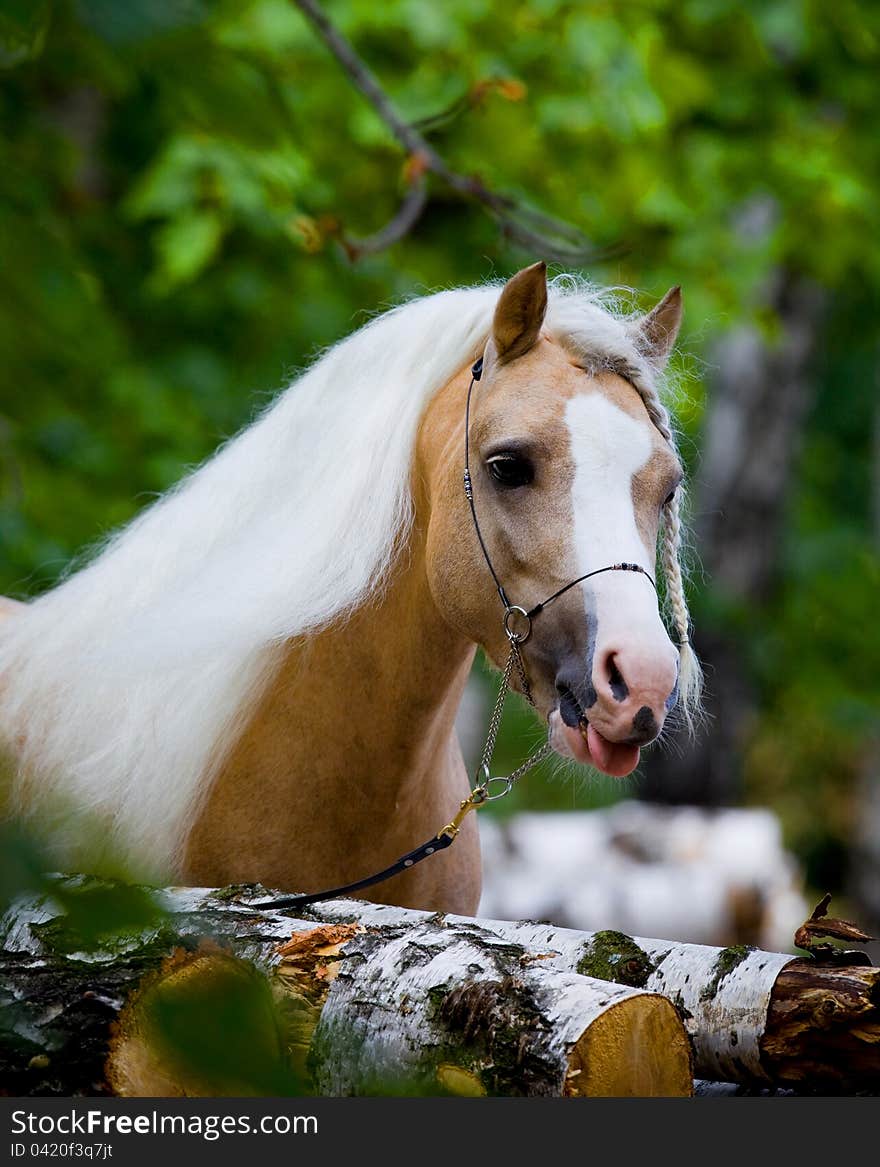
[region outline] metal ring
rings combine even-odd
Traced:
[[[485,801],[490,802],[501,798],[508,794],[512,788],[512,784],[509,778],[505,777],[490,777],[481,784],[483,789],[486,790]],[[489,793],[492,785],[501,783],[504,788],[495,794]]]
[[[504,630],[511,643],[519,645],[524,643],[529,639],[532,629],[531,617],[525,609],[515,604],[506,609],[504,617]],[[511,627],[511,617],[526,621],[525,631],[517,631]]]
[[[492,801],[505,796],[512,788],[513,784],[509,777],[492,776],[489,769],[488,763],[483,763],[480,769],[482,776],[481,780],[471,793],[472,797],[479,791],[481,795],[480,803]],[[504,789],[495,794],[490,793],[493,784],[503,784]]]

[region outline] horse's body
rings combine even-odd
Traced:
[[[277,670],[245,730],[228,755],[195,822],[186,849],[183,878],[201,885],[259,880],[269,887],[317,889],[347,883],[388,865],[444,825],[468,791],[468,782],[453,723],[473,657],[475,646],[447,625],[432,602],[425,572],[424,510],[418,499],[410,541],[382,594],[356,611],[348,621],[280,650]],[[474,911],[479,895],[479,855],[475,823],[467,820],[455,848],[374,889],[373,899],[462,912]],[[303,823],[321,824],[321,830],[302,831]]]
[[[405,402],[370,421],[364,401],[364,452],[351,418],[341,419],[339,480],[319,472],[313,492],[345,491],[346,460],[373,459],[350,503],[355,521],[334,514],[335,529],[320,530],[328,499],[304,494],[257,564],[225,584],[222,570],[249,532],[245,516],[224,523],[222,488],[231,464],[244,472],[248,442],[262,441],[264,499],[254,489],[241,504],[263,522],[259,506],[277,506],[279,439],[271,430],[272,413],[199,473],[172,499],[163,525],[162,504],[79,575],[30,606],[0,601],[0,736],[15,761],[12,806],[53,813],[52,834],[68,864],[77,850],[77,810],[91,811],[107,828],[112,845],[152,875],[203,884],[254,881],[289,890],[313,890],[354,880],[392,862],[449,820],[469,787],[453,723],[477,642],[500,664],[506,654],[501,608],[478,548],[462,491],[463,409],[473,359],[482,352],[487,370],[470,428],[482,521],[513,601],[548,594],[587,568],[629,558],[653,573],[659,518],[666,508],[665,560],[676,625],[687,634],[677,563],[678,519],[672,501],[680,472],[652,380],[678,327],[678,300],[673,296],[644,321],[619,322],[581,295],[594,341],[564,322],[578,308],[578,295],[556,298],[546,325],[537,266],[499,289],[460,294],[473,319],[457,322],[458,340],[427,369],[419,401]],[[526,654],[536,708],[548,719],[557,750],[616,774],[628,772],[641,744],[657,735],[675,695],[678,663],[645,580],[613,572],[575,589],[542,615]],[[375,898],[408,905],[472,913],[479,899],[479,848],[472,815],[454,849],[375,889]],[[398,494],[382,486],[383,442],[397,450]],[[352,378],[346,409],[362,408],[354,391],[363,353],[331,373]],[[304,567],[288,530],[308,520],[308,506],[315,510],[312,526],[299,526]],[[413,346],[410,370],[436,338],[423,335]],[[369,559],[362,530],[382,523]],[[166,530],[173,547],[168,556],[152,555]],[[79,643],[98,628],[101,609],[106,621],[93,646]],[[166,628],[156,607],[164,594],[171,611]],[[91,693],[78,694],[76,667]],[[122,611],[114,628],[113,595]]]

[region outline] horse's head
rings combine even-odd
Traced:
[[[522,653],[535,706],[549,722],[553,747],[560,753],[615,775],[628,774],[638,762],[640,747],[657,738],[682,689],[692,690],[696,665],[687,642],[687,616],[678,561],[678,490],[682,474],[666,415],[653,386],[653,374],[665,361],[680,324],[681,300],[676,288],[646,317],[623,324],[593,306],[594,317],[580,329],[571,318],[579,299],[561,300],[557,317],[547,315],[547,286],[543,263],[516,274],[501,291],[483,358],[482,374],[471,395],[468,446],[474,503],[489,561],[511,604],[531,609],[579,577],[598,572],[567,590],[534,616]],[[432,510],[428,530],[428,575],[436,602],[448,620],[502,665],[510,652],[503,625],[504,608],[482,552],[462,484],[467,371],[425,419],[430,430],[441,424],[447,439],[427,473]],[[679,646],[672,643],[660,615],[655,587],[658,538]],[[638,565],[643,571],[598,570],[622,563]],[[628,364],[621,356],[622,337],[636,360]],[[592,347],[578,343],[593,328]]]

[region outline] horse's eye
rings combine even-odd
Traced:
[[[663,508],[671,504],[675,497],[677,488],[671,491],[666,498],[663,504]]]
[[[521,454],[510,452],[495,454],[487,462],[487,467],[490,475],[499,486],[506,488],[515,488],[531,484],[534,478],[534,467],[530,460]]]

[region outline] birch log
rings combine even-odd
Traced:
[[[836,966],[744,946],[721,948],[628,936],[612,931],[592,933],[527,922],[494,921],[480,918],[480,927],[504,940],[515,941],[540,958],[544,968],[570,971],[664,994],[677,1006],[692,1043],[696,1078],[732,1082],[759,1089],[771,1087],[835,1093],[880,1091],[880,968],[856,964]],[[427,915],[388,906],[340,900],[312,906],[308,914],[325,922],[356,918],[365,926],[401,924]],[[447,922],[462,922],[465,918],[449,916]]]
[[[146,1096],[280,1092],[309,1071],[309,1087],[323,1094],[401,1093],[642,1096],[691,1094],[692,1072],[688,1040],[676,1010],[662,994],[590,978],[575,970],[548,963],[517,939],[482,929],[477,921],[403,912],[392,921],[296,920],[278,912],[249,910],[253,889],[167,889],[157,895],[165,914],[160,922],[94,952],[76,951],[59,908],[48,898],[18,904],[0,923],[0,1085],[11,1093],[107,1093]],[[248,1040],[231,1060],[218,1042],[217,1013],[232,1000],[240,1002]],[[186,1042],[172,1040],[168,1017],[188,1024]],[[370,906],[344,900],[340,905],[351,917]]]
[[[119,945],[99,959],[63,961],[58,969],[45,964],[58,912],[49,904],[22,905],[0,928],[4,978],[19,987],[5,1002],[19,1012],[14,1036],[0,1034],[0,1081],[18,1072],[21,1093],[33,1088],[71,1094],[72,1081],[58,1078],[58,1058],[48,1076],[40,1069],[43,1058],[78,1041],[73,1076],[99,1090],[108,1088],[103,1076],[107,1028],[145,972],[159,968],[174,944],[195,952],[210,936],[229,954],[271,972],[275,989],[285,982],[285,1042],[300,1067],[308,1064],[326,1088],[341,1089],[332,1004],[348,999],[359,1042],[382,1043],[380,1015],[400,1017],[401,1058],[423,1076],[409,1042],[420,1018],[434,1005],[429,1024],[456,1025],[485,1050],[504,1035],[491,1017],[512,974],[529,994],[542,997],[546,974],[573,974],[666,995],[682,1015],[694,1052],[694,1072],[699,1079],[729,1080],[749,1088],[793,1088],[814,1093],[880,1091],[880,968],[840,967],[742,947],[724,949],[629,937],[613,932],[590,933],[542,925],[436,915],[345,899],[311,907],[303,920],[282,911],[248,909],[248,904],[267,898],[263,888],[241,887],[218,890],[170,889],[160,897],[172,920],[159,935],[138,938],[131,954]],[[436,939],[407,949],[408,969],[394,969],[393,985],[425,968],[423,1001],[381,989],[382,957],[418,934]],[[441,1016],[440,986],[428,979],[458,959],[463,982],[486,984],[479,1009],[468,1012],[468,995],[451,996]],[[346,976],[333,955],[334,933],[315,933],[313,944],[278,952],[293,933],[348,927]],[[375,1013],[365,1013],[348,971],[361,964],[365,978],[375,978]],[[450,1091],[478,1088],[466,1075],[444,1070],[437,1085]],[[502,1088],[503,1073],[487,1063],[480,1073],[480,1088]],[[473,974],[464,963],[471,940],[481,946],[480,970]],[[590,1073],[567,1077],[569,1091],[587,1091]],[[599,1043],[587,1044],[589,1072]],[[576,1046],[570,1054],[571,1069],[583,1055]],[[619,1001],[617,1019],[634,1008]],[[398,1056],[377,1046],[377,1059]],[[103,1016],[104,1030],[93,1024],[95,1012]],[[448,955],[451,938],[461,946]],[[607,1023],[616,1015],[608,1006]]]
[[[502,939],[469,921],[458,923],[430,918],[398,928],[359,934],[348,944],[324,1003],[310,1047],[318,1092],[331,1095],[386,1092],[447,1093],[541,1096],[635,1096],[691,1094],[691,1074],[687,1037],[666,998],[546,966],[514,939]]]

